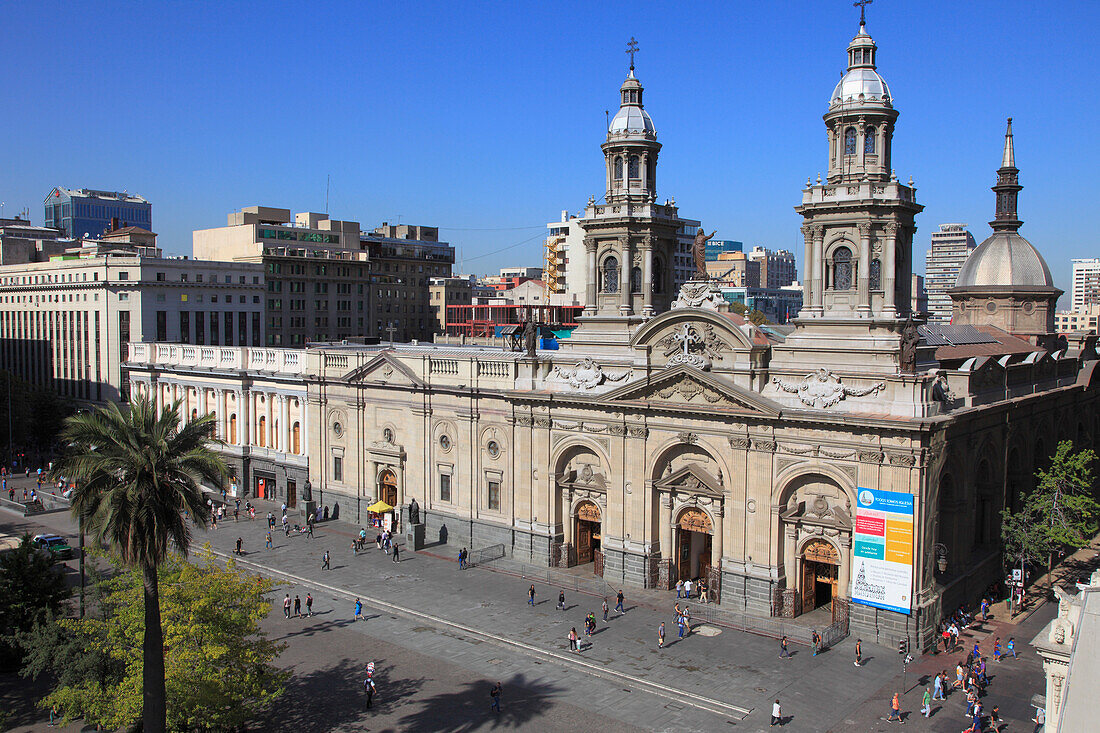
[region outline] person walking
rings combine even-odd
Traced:
[[[307,525],[307,530],[306,534],[307,538],[314,538],[314,518],[313,513],[310,513],[307,518],[306,527]]]
[[[662,621],[659,626],[658,631],[658,649],[663,648],[665,637],[665,623]]]
[[[684,636],[685,630],[684,617],[682,613],[678,613],[676,617],[676,621],[678,629],[678,640],[682,640]]]
[[[359,620],[363,618],[362,612],[363,606],[361,600],[356,596],[354,603],[354,613],[353,620]]]
[[[861,639],[857,638],[855,649],[855,657],[854,666],[858,667],[862,666],[862,658]]]
[[[326,550],[323,555],[322,564],[322,570],[327,570],[331,571],[330,558],[329,552]]]
[[[299,595],[296,595],[294,599],[294,618],[301,618],[301,600]]]
[[[560,590],[559,593],[557,608],[562,611],[566,610],[565,601],[565,597],[564,590]]]
[[[265,547],[267,549],[273,549],[272,533],[269,530],[266,534],[266,538]]]
[[[498,714],[501,710],[500,705],[502,694],[502,684],[498,681],[494,687],[492,688],[490,693],[491,699],[491,710],[496,711]]]
[[[606,597],[602,600],[602,609],[603,621],[606,623],[608,620],[609,606]]]
[[[946,700],[946,696],[944,694],[944,680],[946,677],[946,672],[945,670],[935,676],[933,682],[932,700]]]
[[[392,561],[395,563],[399,562],[399,545],[394,544],[392,548]]]
[[[685,604],[683,612],[683,617],[685,629],[688,634],[692,633],[691,632],[691,625],[690,627],[691,615],[690,608]]]
[[[887,719],[888,722],[904,722],[901,717],[900,696],[899,692],[895,692],[892,699],[890,713]]]
[[[693,584],[690,578],[685,581],[683,586],[684,592],[684,598],[688,599],[692,598],[692,594]]]
[[[233,514],[235,523],[240,521],[239,520],[239,501],[237,505],[234,509]]]
[[[678,579],[675,586],[676,591],[677,595],[677,599],[682,598],[683,589],[684,585],[683,581]]]
[[[372,675],[368,675],[364,682],[364,685],[367,698],[367,702],[366,706],[369,710],[372,706],[372,700],[376,690]]]
[[[931,703],[932,697],[930,689],[926,687],[922,699],[922,705],[921,712],[926,718],[930,717],[931,709]]]
[[[780,645],[781,651],[778,657],[790,660],[790,655],[788,647],[788,638],[785,634],[780,641]]]
[[[1006,647],[1006,656],[1011,655],[1014,660],[1018,659],[1015,648],[1015,642],[1014,637],[1009,637]]]
[[[289,620],[290,618],[291,604],[291,600],[289,594],[286,594],[283,604],[285,618]]]
[[[1000,638],[996,637],[994,642],[993,649],[993,653],[995,662],[999,663],[1001,661],[1002,649]]]
[[[579,651],[579,641],[577,633],[575,627],[571,627],[568,637],[569,642],[571,651]]]
[[[235,552],[238,556],[242,555],[243,537],[238,537],[236,541]]]
[[[461,548],[458,554],[459,570],[465,569],[465,562],[466,564],[465,556],[466,548]]]
[[[617,593],[616,600],[617,598],[617,603],[615,609],[621,615],[625,613],[623,603],[624,605],[624,592],[620,589]]]
[[[1045,729],[1046,717],[1045,708],[1036,708],[1036,712],[1032,721],[1036,724],[1033,733],[1039,733]]]
[[[306,611],[308,616],[311,617],[313,616],[312,609],[313,599],[311,594],[307,592],[306,605]]]
[[[817,656],[820,648],[820,636],[816,630],[817,629],[813,629],[811,633],[812,656]]]
[[[782,719],[782,713],[779,699],[776,699],[773,704],[771,714],[771,721],[770,725],[774,727],[776,725],[781,723]]]
[[[532,584],[529,589],[528,593],[529,597],[529,602],[528,600],[529,605],[533,607],[535,604],[535,594],[536,596],[535,586]]]

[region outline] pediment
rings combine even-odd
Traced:
[[[731,409],[737,409],[760,413],[773,417],[779,416],[781,408],[777,403],[734,384],[723,378],[702,371],[688,365],[679,365],[663,371],[644,380],[639,380],[605,394],[602,399],[610,401],[633,401],[660,402]]]
[[[345,374],[342,379],[346,382],[357,383],[367,382],[382,383],[394,386],[423,386],[424,384],[411,369],[398,360],[393,358],[389,353],[380,353],[367,363]]]
[[[698,465],[691,463],[675,472],[655,482],[655,487],[659,490],[683,492],[715,497],[723,497],[724,493],[722,487],[717,478]]]

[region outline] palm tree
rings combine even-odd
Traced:
[[[210,518],[199,480],[218,486],[227,474],[223,460],[210,447],[215,417],[207,415],[181,424],[178,402],[160,411],[146,398],[139,397],[121,409],[117,404],[68,418],[61,435],[66,449],[59,471],[78,482],[72,497],[72,512],[96,541],[117,551],[125,563],[142,570],[144,584],[143,697],[143,728],[146,733],[160,733],[166,730],[166,698],[163,644],[157,570],[173,547],[186,556],[192,543],[192,526],[206,527]]]

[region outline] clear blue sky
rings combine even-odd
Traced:
[[[153,223],[167,252],[188,253],[193,229],[222,225],[228,212],[254,203],[323,212],[327,176],[331,176],[330,215],[373,226],[385,221],[439,225],[470,271],[487,272],[507,265],[540,264],[543,224],[603,193],[604,109],[614,110],[628,61],[623,48],[632,35],[640,42],[637,69],[663,147],[658,172],[659,196],[675,196],[683,215],[701,220],[723,238],[795,250],[802,273],[800,219],[793,211],[806,178],[824,170],[827,146],[821,116],[845,62],[845,47],[858,28],[858,11],[847,1],[679,4],[643,2],[497,3],[57,2],[9,3],[0,58],[6,100],[0,191],[6,216],[29,206],[33,221],[42,222],[42,199],[54,185],[137,191],[153,202]],[[1100,3],[875,1],[868,9],[868,28],[879,47],[878,61],[901,113],[893,146],[898,177],[913,177],[926,210],[918,219],[915,270],[922,272],[930,233],[942,222],[968,222],[980,242],[988,234],[1005,117],[1014,116],[1024,234],[1043,251],[1061,286],[1068,290],[1069,258],[1100,255],[1092,216],[1100,157],[1097,141]]]

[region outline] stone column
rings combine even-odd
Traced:
[[[632,307],[631,274],[633,263],[630,240],[628,236],[620,237],[621,260],[622,264],[620,270],[620,304],[619,309],[620,315],[631,315],[633,311]]]
[[[290,397],[282,394],[281,399],[282,403],[281,432],[282,435],[280,448],[285,453],[291,453],[291,434],[290,411]]]
[[[857,127],[857,150],[856,150],[858,165],[861,170],[866,170],[865,149],[865,140],[866,126],[864,122],[860,121]]]
[[[824,225],[814,225],[813,230],[812,282],[812,304],[814,315],[823,315],[824,270],[824,258],[823,247]]]
[[[595,315],[597,311],[597,261],[596,257],[597,243],[594,239],[589,238],[585,238],[584,243],[586,254],[586,279],[585,302],[584,315]]]
[[[871,248],[870,234],[871,228],[870,223],[865,222],[857,224],[860,238],[858,268],[857,296],[858,300],[857,312],[862,316],[866,317],[870,315],[870,270]]]
[[[884,293],[884,300],[883,315],[887,317],[896,317],[898,313],[895,302],[897,289],[896,284],[896,240],[898,227],[896,223],[891,222],[886,225],[887,238],[882,266],[882,273]]]
[[[675,560],[673,549],[673,526],[671,493],[659,493],[659,499],[660,507],[659,511],[660,543],[661,555],[663,559],[673,561]]]
[[[713,507],[713,515],[714,522],[712,544],[712,565],[721,571],[724,546],[724,508],[722,504],[718,504]]]
[[[299,443],[299,455],[308,455],[308,448],[309,428],[310,424],[309,417],[309,403],[306,394],[299,399],[299,420],[300,424]]]
[[[810,273],[811,264],[813,259],[813,228],[808,225],[803,225],[801,229],[804,236],[804,250],[805,254],[804,258],[803,281],[803,304],[800,313],[800,317],[807,315],[812,315],[812,303],[813,291],[812,287],[813,283]]]
[[[653,236],[647,236],[640,244],[643,261],[642,286],[643,304],[642,315],[648,317],[654,315],[653,296],[652,266],[653,262]]]
[[[840,549],[840,565],[838,571],[838,586],[837,591],[840,596],[844,598],[849,598],[850,596],[848,591],[850,582],[851,560],[851,535],[842,533],[838,538],[838,542]]]
[[[228,417],[226,390],[222,389],[215,391],[216,409],[218,420],[220,437],[224,440],[228,441],[228,424],[229,415]]]
[[[241,413],[238,417],[239,429],[238,427],[239,444],[243,446],[249,446],[253,444],[252,437],[253,435],[252,420],[253,415],[252,394],[250,390],[246,389],[238,393],[238,403]]]
[[[561,514],[562,520],[563,542],[568,545],[572,546],[573,536],[573,527],[570,503],[570,492],[563,488],[560,493],[561,499]]]

